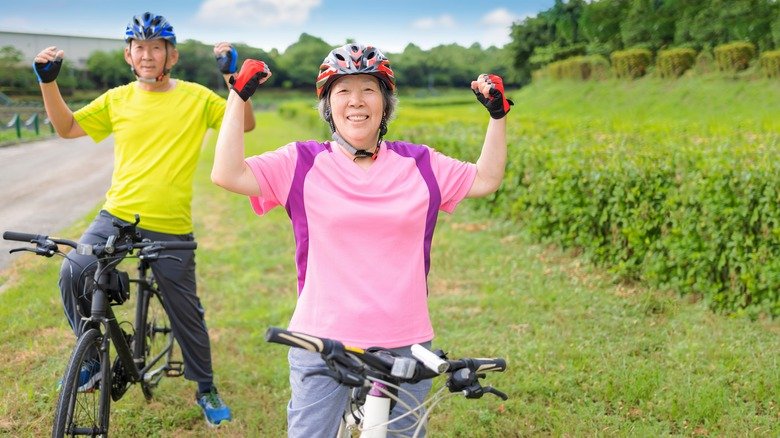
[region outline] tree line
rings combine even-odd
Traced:
[[[501,75],[509,87],[530,83],[532,72],[553,62],[579,55],[602,55],[608,59],[610,53],[629,48],[644,48],[653,52],[674,47],[684,47],[702,51],[710,50],[720,44],[736,41],[748,41],[762,51],[780,48],[780,4],[775,0],[568,0],[556,0],[552,8],[513,24],[510,30],[510,43],[503,47],[483,47],[477,43],[466,48],[456,44],[441,45],[425,51],[415,44],[408,44],[401,53],[388,53],[399,87],[466,87],[477,74],[488,71]],[[274,73],[267,86],[288,89],[312,89],[322,59],[336,45],[304,32],[297,41],[281,52],[277,50],[266,51],[237,43],[240,61],[249,57],[264,60]],[[58,83],[66,94],[75,90],[102,90],[134,80],[120,50],[109,52],[95,52],[87,59],[87,69],[77,70],[67,61]],[[211,46],[194,40],[179,43],[180,60],[174,71],[174,76],[218,89],[224,87],[223,79],[216,69]],[[27,60],[14,47],[2,47],[0,51],[0,90],[11,95],[37,95],[38,90]]]
[[[484,49],[478,43],[466,48],[456,44],[442,45],[426,51],[413,44],[408,44],[402,53],[386,53],[391,62],[399,87],[447,87],[468,86],[477,75],[485,71],[491,71],[507,77],[511,75],[511,58],[505,48],[491,47]],[[261,59],[267,63],[273,74],[265,86],[287,89],[312,89],[322,60],[336,44],[331,44],[318,37],[303,33],[298,40],[282,52],[275,50],[267,51],[242,44],[235,45],[239,55],[239,65],[247,58]],[[64,93],[80,90],[103,90],[133,81],[134,77],[124,58],[122,49],[108,52],[98,50],[88,57],[85,71],[76,70],[66,58],[58,83]],[[217,69],[211,45],[192,40],[178,43],[179,61],[172,72],[174,77],[203,84],[213,89],[225,88],[224,81]],[[38,87],[28,63],[22,59],[22,53],[13,47],[2,47],[0,51],[0,90],[12,95],[38,94]]]

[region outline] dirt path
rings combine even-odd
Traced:
[[[94,208],[102,200],[109,185],[113,166],[113,136],[96,145],[88,136],[76,139],[64,139],[56,138],[0,148],[0,231],[9,230],[54,235]],[[10,255],[8,251],[15,243],[0,239],[0,270],[5,269],[17,254]],[[79,236],[57,236],[75,239]]]

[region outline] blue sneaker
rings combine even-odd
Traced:
[[[80,370],[78,392],[93,392],[101,378],[101,369],[99,361],[93,360],[85,363]],[[60,391],[63,385],[63,381],[60,380],[56,389]]]
[[[196,401],[203,411],[207,424],[212,427],[218,427],[223,421],[227,422],[232,420],[231,411],[225,404],[217,392],[216,388],[212,388],[209,392],[199,393],[196,392]]]

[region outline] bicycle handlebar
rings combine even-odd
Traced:
[[[148,259],[171,258],[171,256],[160,256],[155,253],[164,250],[193,250],[197,248],[197,241],[150,241],[142,238],[136,227],[140,220],[140,216],[135,215],[135,222],[125,222],[115,218],[112,223],[119,233],[108,236],[104,243],[91,244],[81,244],[71,240],[54,238],[48,236],[14,231],[4,231],[3,239],[30,243],[35,244],[35,248],[19,248],[13,249],[9,252],[29,251],[39,255],[50,257],[60,252],[57,244],[66,245],[77,250],[79,254],[94,255],[100,259],[113,257],[139,249],[141,253],[139,257]]]
[[[42,242],[47,240],[57,244],[62,244],[77,248],[77,243],[71,240],[54,238],[44,235],[33,234],[13,231],[5,231],[3,234],[3,239],[8,240],[32,243]]]
[[[462,391],[469,398],[479,398],[486,393],[493,393],[506,401],[507,395],[491,387],[482,387],[478,380],[485,377],[484,372],[502,372],[506,370],[506,361],[502,358],[465,358],[457,360],[448,360],[444,352],[426,352],[437,357],[441,360],[433,364],[436,369],[432,369],[423,364],[423,360],[415,358],[414,370],[404,370],[405,366],[395,367],[396,363],[411,360],[382,348],[374,347],[366,349],[344,345],[339,341],[286,330],[276,327],[271,327],[266,331],[265,338],[267,342],[276,343],[320,353],[332,372],[328,375],[343,384],[351,386],[362,386],[366,382],[369,375],[378,375],[383,378],[396,379],[413,383],[432,378],[444,373],[448,374],[447,386],[451,392]],[[442,362],[447,366],[439,366]]]
[[[84,254],[94,254],[96,255],[118,253],[135,249],[145,250],[145,252],[152,252],[160,250],[193,250],[197,249],[197,242],[193,241],[149,241],[132,243],[112,246],[102,243],[90,245],[80,244],[74,241],[47,236],[14,231],[5,231],[3,234],[3,240],[17,241],[31,243],[41,246],[48,246],[57,251],[56,245],[65,245],[78,250]]]

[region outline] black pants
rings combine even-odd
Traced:
[[[196,292],[195,255],[194,250],[174,250],[165,252],[182,260],[161,259],[150,264],[164,298],[174,336],[181,348],[184,362],[184,373],[186,378],[198,382],[212,382],[213,377],[209,337],[204,318],[204,311]],[[59,282],[65,313],[76,336],[80,335],[82,314],[79,310],[79,301],[85,313],[89,312],[89,297],[83,296],[85,279],[91,279],[96,267],[93,263],[96,258],[91,255],[81,255],[72,250],[62,265]],[[80,243],[91,244],[104,242],[109,235],[117,233],[111,222],[114,216],[102,209],[80,239]],[[174,235],[155,232],[138,228],[143,237],[153,240],[171,240],[190,241],[194,239],[192,234]],[[81,274],[85,267],[88,272]]]

